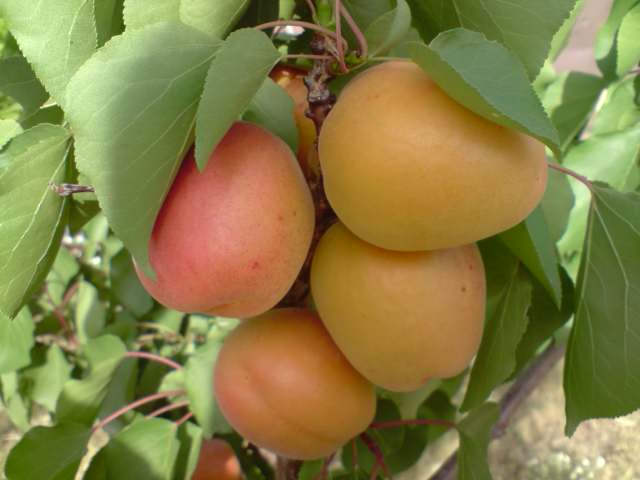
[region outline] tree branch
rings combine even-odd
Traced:
[[[491,440],[497,439],[505,434],[507,428],[515,413],[564,355],[564,345],[554,344],[549,347],[521,374],[504,395],[500,402],[501,413],[498,420],[492,429]],[[457,451],[448,457],[438,470],[431,476],[430,480],[454,480],[457,469]]]

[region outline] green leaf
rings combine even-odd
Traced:
[[[61,348],[56,345],[52,345],[46,351],[41,360],[35,359],[31,366],[23,372],[23,376],[27,381],[29,385],[28,390],[28,394],[31,399],[39,404],[44,406],[51,412],[55,411],[57,401],[63,389],[65,383],[69,380],[73,367],[67,360]]]
[[[197,466],[200,455],[200,451],[203,439],[202,429],[197,425],[191,422],[184,422],[178,429],[177,433],[180,447],[180,451],[177,458],[174,478],[177,480],[191,480],[194,472]]]
[[[398,0],[397,5],[395,9],[384,14],[369,25],[364,33],[368,41],[370,55],[375,56],[386,52],[402,41],[409,32],[411,25],[411,12],[407,3],[405,0]]]
[[[98,46],[104,45],[112,36],[122,33],[123,27],[122,11],[123,7],[123,0],[94,0],[94,7]],[[157,2],[154,2],[150,5],[154,5]]]
[[[240,27],[251,27],[274,20],[279,19],[279,10],[280,4],[279,0],[261,0],[257,1],[251,1],[247,10],[241,19],[238,25]]]
[[[617,38],[617,72],[619,76],[622,76],[640,63],[640,47],[639,43],[640,33],[640,4],[638,4],[626,14],[621,23]]]
[[[538,207],[521,223],[499,235],[500,239],[516,257],[520,259],[537,280],[541,282],[553,299],[557,306],[560,306],[562,294],[560,278],[558,272],[558,261],[554,239],[551,237],[542,208]]]
[[[527,0],[512,0],[508,1],[492,0],[473,1],[455,0],[448,1],[434,0],[409,0],[416,25],[426,41],[430,41],[440,32],[458,27],[462,27],[483,33],[488,39],[500,42],[511,50],[523,63],[530,79],[536,77],[549,53],[553,38],[573,10],[576,0],[542,0],[535,2]]]
[[[160,22],[178,22],[180,19],[180,6],[181,0],[154,0],[150,2],[147,0],[124,0],[124,10],[123,12],[124,20],[127,30],[138,29]]]
[[[569,17],[564,22],[560,28],[555,34],[551,43],[550,51],[547,60],[553,62],[555,61],[566,47],[571,38],[577,21],[582,11],[582,8],[584,4],[584,0],[577,0]]]
[[[13,425],[18,429],[24,432],[31,428],[30,415],[30,405],[23,397],[18,384],[18,377],[17,372],[11,372],[0,376],[2,383],[2,393],[3,399],[2,406],[4,411]]]
[[[183,22],[196,28],[210,35],[221,38],[225,36],[242,16],[245,12],[250,2],[249,0],[218,0],[214,1],[206,0],[181,0],[179,9],[180,17]]]
[[[558,140],[557,133],[527,78],[524,70],[515,57],[504,47],[498,43],[487,40],[482,34],[462,29],[456,29],[441,34],[428,46],[421,44],[413,44],[412,59],[425,70],[441,88],[457,101],[476,113],[498,124],[524,132],[537,138],[553,148],[557,148]]]
[[[98,290],[90,282],[82,281],[76,295],[76,305],[74,318],[78,340],[82,343],[86,343],[91,339],[100,335],[106,323],[106,307],[99,298]]]
[[[298,131],[293,114],[294,104],[293,99],[288,95],[284,89],[269,78],[267,78],[251,101],[243,116],[243,120],[258,124],[278,136],[288,144],[294,153],[298,151]]]
[[[34,3],[21,0],[0,0],[0,13],[7,21],[12,34],[16,38],[21,50],[48,91],[60,105],[64,105],[66,88],[69,81],[78,68],[93,54],[97,45],[97,36],[94,18],[93,0],[40,0]]]
[[[544,105],[558,131],[562,150],[566,150],[586,124],[594,107],[606,85],[606,81],[600,77],[578,72],[565,72],[557,77],[547,90],[544,97]]]
[[[148,274],[152,274],[147,255],[148,242],[157,213],[177,171],[184,152],[189,143],[197,106],[208,65],[218,46],[218,42],[190,27],[174,23],[162,23],[125,33],[109,42],[80,69],[69,84],[68,118],[74,131],[78,169],[90,179],[110,226]]]
[[[14,120],[10,119],[0,119],[0,150],[12,139],[18,135],[23,131],[19,123]]]
[[[195,155],[197,164],[200,170],[204,169],[214,149],[234,122],[239,119],[263,84],[270,71],[281,56],[266,34],[254,29],[242,29],[232,33],[224,43],[210,66],[197,114]]]
[[[126,349],[122,342],[115,336],[102,336],[88,342],[84,348],[84,352],[87,357],[91,368],[88,376],[79,380],[73,379],[66,382],[56,408],[56,413],[58,421],[71,421],[91,425],[99,412],[101,405],[109,390],[109,387],[115,372],[122,359]]]
[[[640,151],[640,126],[626,131],[592,137],[570,150],[564,161],[565,166],[591,179],[608,183],[614,188],[623,191],[633,191],[640,183],[640,170],[637,164]],[[579,260],[583,245],[591,199],[589,192],[579,181],[569,179],[575,198],[575,205],[570,217],[569,224],[565,233],[558,244],[563,259],[563,263],[571,275],[575,278],[579,265]]]
[[[213,373],[217,357],[221,347],[220,342],[210,342],[197,350],[196,354],[189,358],[184,368],[185,385],[190,408],[202,429],[205,437],[209,437],[216,433],[225,432],[229,430],[228,424],[220,412],[213,394]]]
[[[593,195],[577,288],[577,307],[575,321],[568,344],[565,364],[564,383],[567,422],[566,433],[571,436],[584,419],[622,416],[640,408],[640,375],[640,291],[640,196],[636,193],[620,193],[603,184],[593,184]]]
[[[13,321],[0,312],[0,374],[11,372],[31,364],[30,352],[34,342],[33,334],[34,330],[34,323],[30,311],[25,306],[18,314]]]
[[[153,300],[148,294],[140,282],[133,268],[131,257],[125,249],[122,249],[116,256],[111,259],[111,291],[121,304],[137,317],[140,317],[150,311],[154,304]]]
[[[458,430],[460,438],[460,447],[458,451],[458,480],[491,480],[491,474],[488,463],[488,447],[491,437],[491,431],[499,416],[499,406],[494,403],[486,403],[468,414],[458,425]]]
[[[574,205],[574,196],[566,174],[553,169],[549,169],[547,187],[541,205],[549,231],[554,243],[560,239],[566,230],[571,211]]]
[[[517,348],[526,330],[529,319],[527,313],[531,304],[532,286],[531,279],[520,262],[502,249],[500,244],[484,242],[482,251],[487,273],[487,290],[490,297],[487,306],[487,316],[480,348],[470,374],[469,382],[461,410],[466,411],[479,406],[490,394],[494,388],[506,380],[513,372],[516,367],[516,354]]]
[[[28,431],[20,441],[11,451],[7,459],[5,470],[8,480],[28,480],[32,479],[45,480],[73,480],[77,469],[86,450],[86,446],[92,432],[86,425],[62,422],[52,427],[36,427]]]
[[[68,149],[69,132],[65,128],[46,125],[42,125],[26,131],[14,138],[9,145],[0,155],[0,248],[0,310],[12,318],[41,280],[45,277],[59,247],[59,243],[64,226],[67,202],[51,190],[48,184],[64,182],[67,174],[66,160]]]
[[[603,105],[596,115],[591,131],[593,135],[599,135],[609,133],[613,133],[627,129],[640,123],[640,106],[634,102],[636,94],[634,87],[634,78],[627,78],[609,88],[606,95],[606,99]]]
[[[595,48],[595,56],[599,67],[605,78],[610,79],[615,78],[617,69],[617,44],[616,40],[620,26],[627,13],[637,4],[637,0],[614,0],[610,13],[606,21],[598,33]]]
[[[174,423],[163,419],[154,418],[136,421],[113,437],[93,461],[103,461],[106,468],[106,478],[122,480],[171,480],[174,466],[180,446],[176,434],[176,428]]]
[[[49,95],[36,77],[31,67],[27,61],[23,56],[5,58],[0,60],[0,91],[4,94],[11,97],[22,106],[23,112],[23,116],[28,116],[36,112],[39,108],[49,97]]]

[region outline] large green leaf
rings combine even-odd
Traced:
[[[184,377],[187,395],[189,402],[190,408],[202,429],[205,436],[209,437],[215,433],[228,431],[229,427],[218,407],[213,394],[212,380],[215,365],[221,346],[221,342],[211,341],[199,349],[187,362],[184,368]]]
[[[34,323],[30,311],[25,306],[18,314],[15,319],[11,320],[0,312],[0,374],[11,372],[28,365],[31,361],[30,352],[34,342],[33,334],[34,330]]]
[[[91,425],[99,412],[101,405],[109,390],[109,386],[126,350],[124,344],[115,336],[103,336],[88,342],[84,348],[84,352],[88,359],[90,366],[90,374],[81,379],[71,379],[65,383],[56,407],[56,416],[59,421],[69,421]]]
[[[566,230],[571,211],[574,205],[574,195],[568,180],[567,175],[554,169],[549,169],[547,187],[541,205],[549,231],[555,244],[560,239]]]
[[[640,63],[640,2],[634,7],[632,8],[622,20],[617,38],[617,72],[620,77]]]
[[[52,427],[36,427],[27,432],[17,445],[12,449],[7,459],[5,471],[8,480],[73,480],[81,460],[86,450],[87,443],[91,435],[90,429],[84,425],[66,422],[62,422]]]
[[[174,423],[163,419],[154,418],[146,420],[141,419],[135,422],[115,435],[92,461],[105,469],[104,478],[108,479],[129,480],[171,480],[176,458],[180,447]],[[96,475],[95,471],[92,475]]]
[[[75,134],[78,170],[90,179],[110,226],[133,255],[141,267],[151,274],[147,251],[148,242],[157,213],[176,173],[185,150],[189,142],[197,107],[209,62],[213,58],[219,42],[190,27],[175,23],[161,23],[127,32],[111,41],[87,62],[71,80],[68,90],[68,117]]]
[[[600,183],[593,185],[593,194],[583,255],[577,287],[577,307],[575,321],[568,345],[565,365],[564,382],[567,422],[566,431],[570,436],[584,419],[600,417],[618,417],[632,412],[640,407],[640,195],[633,193],[622,194]]]
[[[470,413],[459,423],[458,428],[460,439],[460,447],[458,451],[458,480],[491,480],[491,474],[488,463],[488,448],[491,437],[492,428],[499,416],[499,406],[494,403],[486,403]]]
[[[402,41],[409,32],[411,25],[411,12],[406,0],[399,0],[395,9],[388,12],[378,18],[370,24],[364,33],[368,41],[369,55],[374,56],[386,52]]]
[[[634,100],[636,95],[633,78],[627,78],[613,85],[607,90],[606,99],[596,116],[591,129],[591,134],[596,135],[618,132],[640,124],[640,107]]]
[[[26,131],[13,139],[9,145],[0,155],[0,310],[12,318],[47,272],[55,257],[64,225],[67,202],[51,190],[49,184],[64,182],[66,178],[69,133],[65,128],[48,125],[41,125]]]
[[[618,56],[616,40],[620,26],[627,13],[638,3],[638,0],[614,0],[610,14],[598,33],[595,49],[595,55],[599,68],[606,78],[611,79],[615,78],[617,70],[617,62]]]
[[[514,255],[520,259],[529,270],[546,289],[558,306],[560,306],[562,294],[560,278],[558,272],[558,261],[554,239],[550,234],[542,208],[538,207],[521,223],[498,236]]]
[[[637,163],[640,153],[640,126],[626,131],[592,137],[570,150],[564,161],[565,166],[593,180],[602,181],[621,191],[633,191],[640,183],[640,170]],[[575,205],[570,217],[568,228],[558,244],[565,267],[574,278],[577,273],[587,222],[587,218],[591,200],[588,190],[578,181],[570,179],[575,198]]]
[[[412,10],[415,24],[426,41],[431,41],[440,32],[454,28],[460,27],[481,32],[489,39],[501,42],[515,53],[526,67],[529,78],[534,79],[540,70],[549,52],[552,40],[557,32],[573,10],[576,0],[539,0],[535,2],[528,0],[512,0],[508,1],[494,0],[453,0],[449,1],[435,0],[409,0]]]
[[[526,75],[525,71],[511,52],[497,42],[487,40],[482,34],[463,29],[455,29],[439,35],[429,46],[418,43],[412,44],[412,59],[431,76],[438,85],[457,101],[476,113],[492,121],[507,127],[516,129],[538,138],[555,149],[558,143],[557,133],[545,112]]]
[[[579,72],[567,72],[557,77],[545,92],[543,103],[552,120],[559,134],[561,149],[565,150],[586,124],[594,107],[606,85],[606,81],[600,77]]]
[[[243,114],[243,120],[258,124],[270,131],[282,139],[289,145],[293,152],[297,152],[298,148],[298,132],[293,113],[294,105],[293,99],[287,94],[285,90],[271,79],[267,77],[262,85]]]
[[[49,95],[36,77],[31,67],[27,61],[23,56],[5,58],[0,60],[0,92],[11,97],[21,105],[23,109],[23,116],[27,116],[37,111],[42,104],[48,99]]]
[[[23,130],[20,124],[16,121],[12,119],[0,119],[0,150],[12,139],[21,133]]]
[[[123,12],[125,25],[128,30],[140,28],[160,22],[172,21],[176,22],[180,20],[180,0],[154,0],[150,2],[147,0],[124,0],[124,10]]]
[[[180,17],[183,22],[196,28],[210,35],[218,37],[222,37],[226,35],[245,12],[250,2],[249,0],[181,0],[180,5]]]
[[[269,73],[281,55],[266,34],[254,29],[247,28],[235,31],[228,37],[211,63],[197,114],[195,155],[198,166],[201,170],[205,167],[213,150],[234,122],[239,119],[263,84]]]
[[[61,393],[65,383],[69,380],[73,367],[67,360],[60,347],[56,345],[51,345],[42,356],[35,358],[33,363],[29,368],[25,369],[22,375],[27,380],[28,386],[28,395],[34,401],[44,406],[51,412],[55,411],[56,405],[58,398]]]
[[[516,356],[517,348],[526,330],[529,319],[527,313],[531,304],[532,282],[520,261],[503,250],[498,242],[484,242],[482,251],[487,273],[487,292],[489,297],[487,307],[487,318],[480,348],[472,368],[466,393],[461,410],[469,410],[479,406],[486,400],[494,388],[509,378],[516,367]]]
[[[36,0],[29,2],[22,0],[0,0],[0,14],[7,20],[12,34],[17,40],[21,50],[46,88],[59,104],[64,105],[66,87],[70,79],[77,70],[95,51],[97,44],[97,36],[94,17],[94,6],[92,0]]]
[[[179,427],[177,434],[179,439],[180,449],[176,463],[175,476],[173,477],[177,480],[191,480],[194,472],[198,464],[203,438],[202,429],[197,425],[191,422],[186,422]]]

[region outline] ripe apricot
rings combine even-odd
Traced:
[[[539,141],[486,120],[457,103],[435,84],[424,71],[409,61],[392,61],[372,68],[356,77],[344,90],[323,125],[319,140],[320,161],[328,200],[344,224],[359,237],[382,248],[403,251],[428,250],[468,244],[510,228],[525,218],[541,200],[546,186],[547,168],[544,147]]]
[[[233,450],[228,443],[220,439],[214,438],[203,442],[201,447],[200,454],[197,466],[192,476],[192,480],[241,480],[242,476],[240,464]]]
[[[305,260],[314,230],[314,206],[307,184],[293,155],[287,145],[269,132],[255,125],[240,122],[233,125],[213,153],[203,172],[198,172],[192,152],[187,155],[156,220],[149,245],[149,258],[156,275],[154,281],[138,269],[138,276],[149,293],[161,303],[176,310],[242,318],[259,314],[273,307],[287,292],[295,280]]]
[[[311,287],[313,299],[322,321],[340,349],[355,368],[373,383],[393,391],[409,391],[417,389],[430,379],[451,377],[464,370],[477,352],[483,331],[485,300],[485,280],[482,260],[476,245],[424,252],[399,252],[382,249],[364,242],[338,223],[332,226],[321,238],[313,260],[311,272]]]
[[[308,156],[310,151],[314,146],[317,135],[315,125],[306,115],[308,104],[307,98],[308,92],[303,80],[306,72],[292,67],[284,66],[277,66],[269,76],[290,95],[294,102],[294,116],[298,131],[299,142],[297,155],[304,172],[308,167]]]
[[[227,337],[218,357],[214,373],[214,390],[219,407],[229,423],[237,432],[252,443],[286,457],[303,460],[320,458],[329,455],[353,437],[365,430],[374,417],[376,400],[373,386],[354,370],[336,346],[315,313],[308,310],[291,308],[274,310],[243,323]]]

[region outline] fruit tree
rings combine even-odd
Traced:
[[[640,407],[640,2],[616,0],[594,46],[599,74],[555,71],[554,63],[570,36],[583,0],[102,0],[0,0],[0,402],[17,438],[3,464],[8,480],[134,479],[335,480],[391,478],[411,468],[449,431],[458,433],[457,448],[431,479],[491,479],[488,444],[503,433],[516,409],[552,367],[564,358],[565,431],[570,437],[584,420],[627,415]]]

